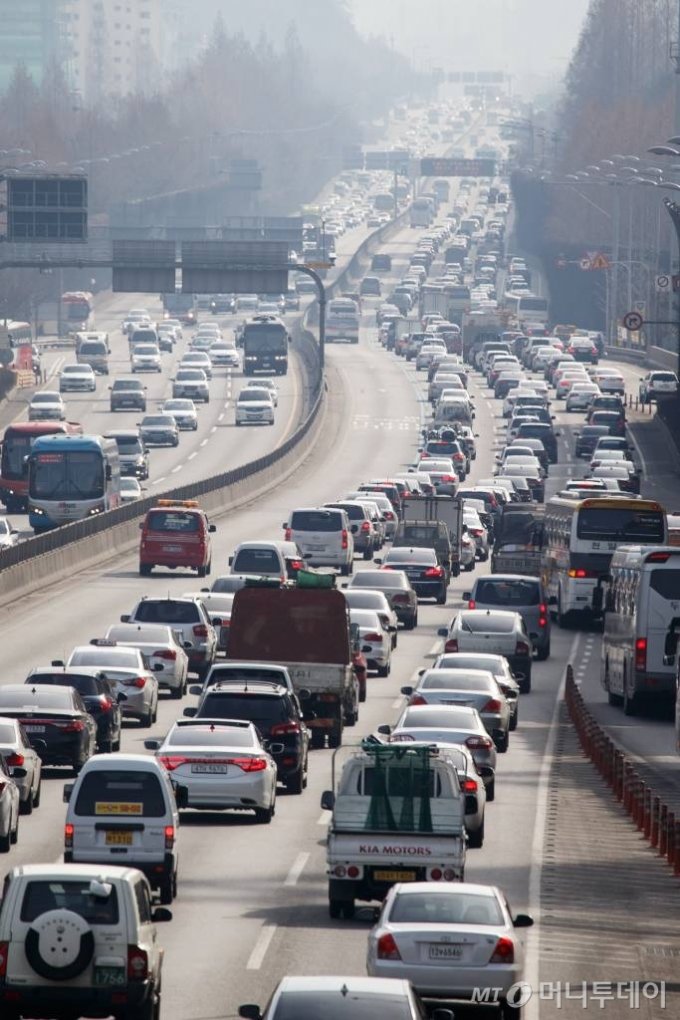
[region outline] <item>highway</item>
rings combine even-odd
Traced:
[[[320,808],[320,793],[329,787],[332,751],[322,750],[311,755],[308,789],[299,797],[280,795],[272,827],[256,826],[249,816],[203,812],[183,815],[180,836],[179,896],[173,905],[174,920],[159,933],[166,950],[163,985],[163,1020],[212,1020],[235,1016],[239,1002],[264,1002],[282,975],[294,973],[363,973],[372,908],[359,909],[354,921],[330,921],[327,910],[324,838],[328,817]],[[317,448],[293,477],[253,504],[217,519],[212,576],[227,572],[228,556],[241,540],[282,537],[281,523],[295,506],[314,506],[341,496],[363,480],[403,471],[416,457],[421,426],[428,414],[424,374],[382,349],[377,340],[374,301],[364,301],[360,346],[333,345],[327,350],[330,424]],[[465,879],[500,885],[516,912],[540,909],[536,897],[545,860],[546,797],[565,665],[573,662],[586,697],[618,740],[659,766],[676,765],[670,722],[663,719],[628,719],[608,705],[599,684],[599,635],[553,627],[551,659],[534,665],[532,693],[521,697],[519,729],[511,737],[509,754],[499,757],[496,801],[488,808],[485,846],[469,853]],[[194,575],[158,571],[151,580],[138,577],[136,554],[55,582],[4,609],[3,683],[22,682],[30,669],[67,656],[72,647],[101,635],[144,594],[193,592],[198,586]],[[299,373],[294,371],[281,381],[276,427],[233,431],[233,403],[242,379],[218,370],[211,385],[211,404],[201,408],[198,433],[183,434],[178,449],[153,450],[150,492],[212,474],[256,457],[291,432],[300,411]],[[403,700],[398,690],[442,647],[436,629],[449,622],[472,578],[490,568],[480,563],[475,572],[451,581],[447,605],[421,604],[417,630],[401,634],[389,678],[372,677],[356,730],[345,732],[352,741],[395,719]],[[70,772],[46,769],[42,805],[31,817],[22,818],[19,844],[0,863],[0,881],[14,864],[61,860],[64,813],[62,787]],[[469,385],[477,406],[478,456],[472,467],[471,481],[492,474],[502,435],[500,408],[475,372]],[[107,379],[100,379],[96,395],[68,396],[69,416],[93,432],[133,425],[140,415],[108,412]],[[159,309],[152,296],[115,296],[98,308],[97,327],[111,333],[113,374],[127,363],[127,341],[117,329],[123,312],[132,305]],[[652,471],[655,444],[641,415],[630,415],[647,469],[642,491],[680,505],[680,488],[674,475]],[[580,470],[573,457],[573,430],[581,419],[559,410],[560,460],[550,473],[547,497]],[[122,751],[142,752],[144,738],[164,735],[182,707],[164,697],[152,731],[126,723]],[[394,257],[391,279],[400,280],[419,233],[405,228],[383,247]],[[164,374],[147,377],[150,410],[168,394],[175,354],[164,354]],[[621,363],[629,392],[637,392],[637,368]],[[346,236],[339,252],[347,258],[359,238]],[[531,940],[529,966],[538,966],[538,940]],[[47,357],[48,371],[57,371],[62,353]]]

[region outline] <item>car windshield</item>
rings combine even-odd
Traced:
[[[166,803],[159,777],[149,769],[93,769],[84,776],[75,801],[75,812],[76,816],[153,817],[163,817],[166,813]]]
[[[111,666],[125,668],[138,668],[140,663],[139,654],[136,649],[118,648],[108,648],[94,645],[74,650],[69,660],[69,665],[77,665],[91,667]]]
[[[268,390],[262,388],[256,389],[249,389],[251,388],[240,391],[238,398],[238,402],[241,403],[245,402],[268,401],[270,400],[270,394]]]
[[[156,416],[147,416],[142,421],[142,427],[146,428],[153,427],[160,427],[165,428],[174,427],[174,420],[171,416],[161,415]]]
[[[463,631],[474,633],[510,633],[516,628],[516,620],[514,616],[503,616],[497,613],[472,611],[460,614],[460,620]]]
[[[114,438],[119,450],[127,454],[134,453],[143,453],[144,449],[138,436],[114,435],[110,438]]]
[[[207,378],[204,371],[201,369],[179,369],[176,376],[176,381],[205,381]]]
[[[254,738],[254,733],[249,727],[223,726],[208,724],[189,726],[178,726],[172,730],[166,739],[165,746],[198,746],[218,748],[230,748],[234,747],[253,748],[258,746]]]
[[[458,892],[434,893],[424,892],[412,893],[406,892],[398,895],[393,902],[389,917],[389,923],[454,924],[487,925],[492,926],[504,925],[504,917],[497,899],[491,895]]]
[[[71,880],[33,880],[27,883],[21,908],[21,921],[30,924],[42,915],[54,910],[65,910],[73,912],[92,925],[115,925],[119,923],[119,911],[116,887],[106,882],[99,883],[103,887],[108,886],[107,895],[102,895],[104,888],[97,890],[97,895],[93,895],[91,880]]]

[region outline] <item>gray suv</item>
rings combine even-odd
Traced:
[[[517,612],[521,615],[534,647],[539,661],[545,661],[550,656],[550,618],[548,610],[548,601],[540,578],[527,575],[505,574],[490,574],[477,579],[472,590],[463,594],[463,599],[468,601],[469,608],[486,610],[499,608]]]

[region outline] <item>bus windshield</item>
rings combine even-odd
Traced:
[[[268,351],[274,349],[279,349],[284,352],[287,350],[287,340],[285,327],[281,325],[268,325],[246,326],[244,333],[244,344],[251,352]]]
[[[664,527],[664,516],[662,511],[646,510],[641,511],[631,508],[590,507],[581,509],[578,514],[577,537],[583,539],[617,542],[640,542],[645,544],[654,543],[663,544],[665,540]]]
[[[25,477],[28,469],[26,459],[36,438],[27,434],[6,434],[2,447],[1,472],[3,477],[10,479],[19,479]]]
[[[72,451],[65,452],[58,451],[38,453],[33,459],[30,476],[29,496],[37,499],[54,500],[88,500],[101,498],[105,491],[105,480],[103,459],[100,453],[93,451]]]

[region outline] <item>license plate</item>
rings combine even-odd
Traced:
[[[105,845],[110,846],[131,846],[133,842],[133,836],[132,832],[112,830],[107,830],[105,834]]]
[[[226,774],[228,771],[228,767],[224,765],[198,764],[191,765],[191,772],[201,774]]]
[[[398,882],[411,881],[416,881],[416,873],[413,871],[387,870],[377,870],[372,874],[376,881]]]
[[[163,548],[164,551],[170,553],[178,553],[182,551],[182,547],[179,545],[164,545]]]
[[[472,707],[473,703],[469,701],[453,699],[446,700],[442,700],[442,704],[448,705],[452,705],[464,707]]]
[[[430,944],[429,949],[429,959],[454,959],[462,957],[463,946],[458,944],[449,945],[443,944]]]
[[[94,985],[100,987],[106,987],[121,986],[126,984],[126,975],[125,968],[112,966],[94,966]]]
[[[28,724],[23,727],[27,733],[45,733],[46,729],[45,725],[32,725]]]

